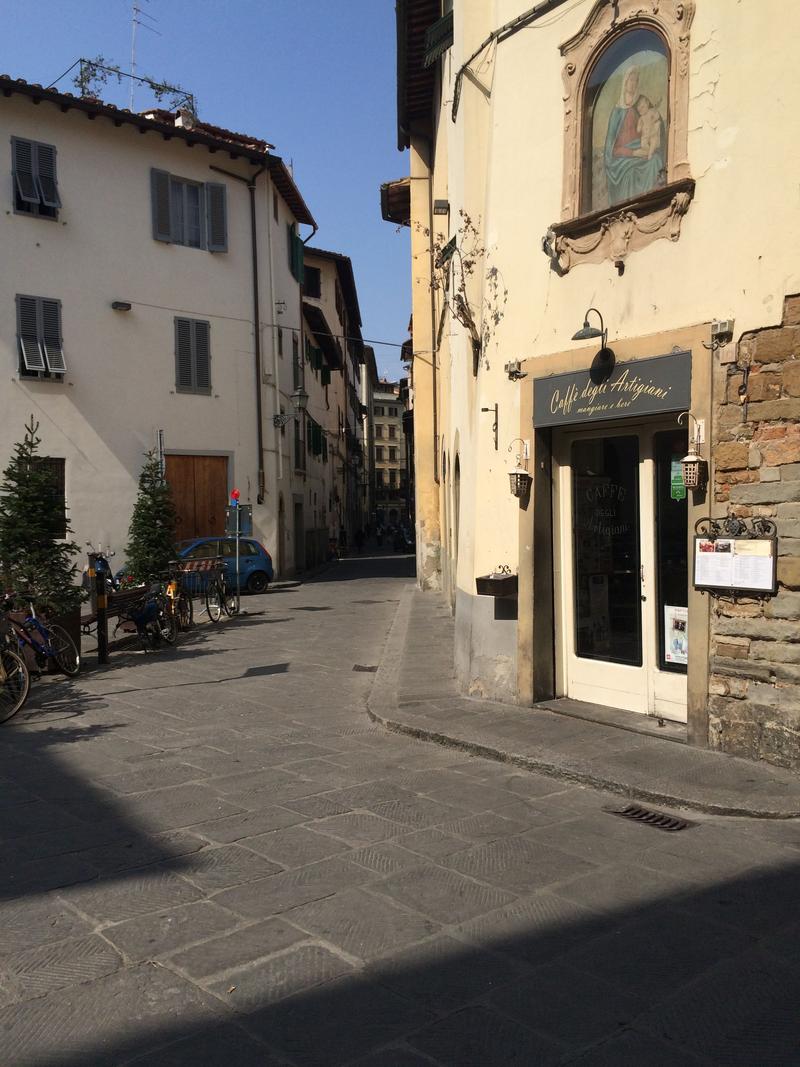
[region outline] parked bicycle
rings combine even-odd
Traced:
[[[228,591],[225,584],[225,568],[220,564],[210,572],[206,587],[205,604],[209,619],[215,623],[219,622],[223,612],[230,617],[238,613],[240,606],[239,596],[236,590]]]
[[[193,624],[193,607],[192,598],[186,588],[182,575],[179,562],[172,562],[168,573],[165,591],[169,611],[175,618],[180,631],[188,631]]]
[[[37,616],[32,599],[28,600],[29,605],[28,614],[21,621],[14,618],[13,609],[16,602],[23,598],[21,594],[7,594],[3,600],[2,607],[13,635],[17,642],[18,651],[24,654],[25,648],[30,649],[37,667],[41,670],[50,663],[67,676],[76,676],[80,669],[80,655],[74,641],[63,627],[55,623],[45,623]]]
[[[178,622],[167,602],[167,598],[162,581],[151,582],[146,592],[137,600],[130,604],[119,614],[112,637],[116,635],[117,631],[127,623],[133,623],[146,652],[156,650],[164,643],[172,645],[177,641]]]
[[[30,687],[30,675],[24,660],[14,648],[15,640],[10,624],[6,619],[0,619],[0,724],[7,722],[20,710],[27,700]]]

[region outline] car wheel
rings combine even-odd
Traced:
[[[246,584],[246,588],[249,593],[257,594],[266,592],[269,584],[269,579],[266,573],[262,572],[253,572],[249,577]]]

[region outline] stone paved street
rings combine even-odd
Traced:
[[[172,652],[113,655],[110,667],[69,682],[47,680],[37,687],[26,714],[0,731],[0,843],[0,1059],[4,1065],[361,1065],[368,1067],[576,1063],[586,1065],[794,1064],[800,1042],[800,925],[796,905],[800,866],[799,823],[688,814],[696,825],[672,835],[606,814],[621,798],[386,731],[368,720],[366,706],[413,561],[388,556],[343,561],[317,579],[244,600],[244,615],[214,627],[204,622]],[[414,662],[383,666],[383,684],[396,667],[408,682]],[[442,677],[440,693],[445,717],[451,680]]]

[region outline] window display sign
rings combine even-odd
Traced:
[[[682,606],[664,605],[664,657],[666,663],[688,665],[688,607]]]
[[[777,542],[776,538],[708,537],[699,536],[694,538],[694,588],[729,592],[773,594],[777,592]]]

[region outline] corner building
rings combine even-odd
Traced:
[[[800,272],[795,253],[800,217],[795,188],[798,149],[794,138],[775,138],[800,88],[800,72],[791,55],[800,15],[777,0],[733,5],[724,0],[619,0],[615,2],[399,0],[398,13],[398,144],[409,151],[409,175],[382,187],[383,217],[410,226],[418,580],[422,588],[445,591],[456,618],[456,669],[464,692],[525,705],[558,700],[562,710],[604,715],[604,709],[685,722],[689,743],[794,767],[800,763]],[[514,596],[479,596],[475,580],[504,568],[518,576]],[[519,464],[530,477],[523,497],[511,495],[508,472]],[[700,455],[696,489],[682,463],[691,447]],[[783,73],[779,89],[763,75],[767,56]]]

